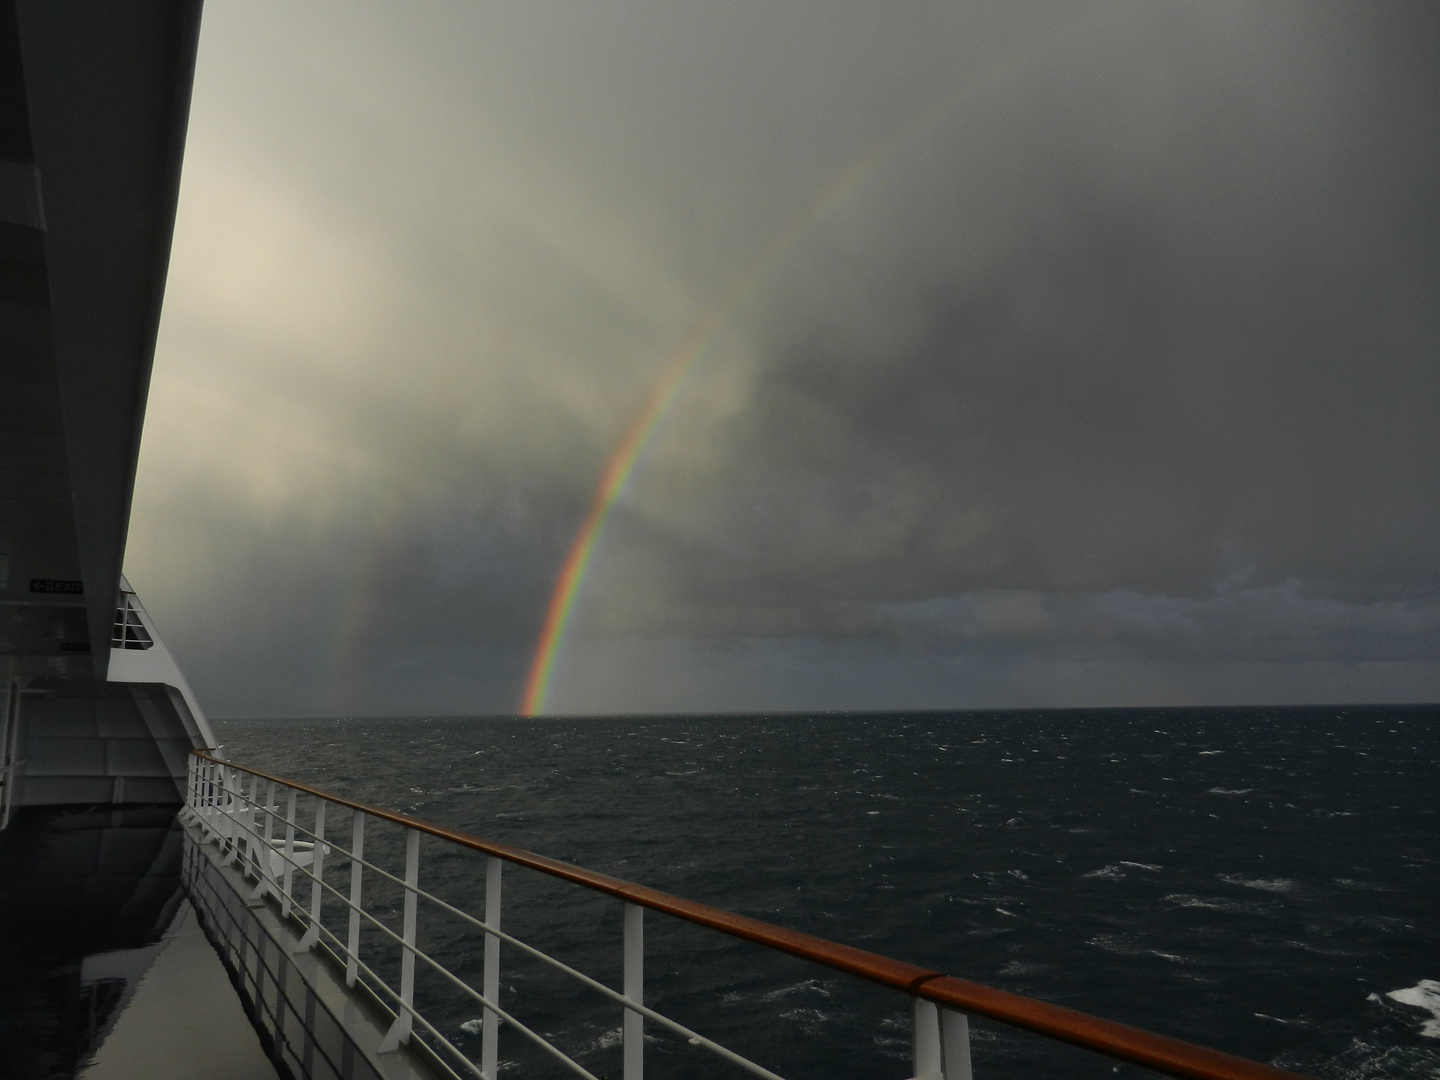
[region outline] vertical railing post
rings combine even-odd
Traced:
[[[222,846],[224,853],[222,865],[229,866],[242,856],[242,840],[248,845],[250,838],[240,836],[237,814],[241,812],[243,787],[233,770],[221,766],[217,767],[219,775],[220,812],[217,816],[217,824],[223,837]]]
[[[942,1053],[939,1011],[934,1003],[916,996],[912,1003],[912,1038],[913,1076],[919,1080],[944,1080],[942,1069]]]
[[[326,814],[326,800],[317,796],[315,801],[313,858],[310,869],[312,884],[309,919],[309,927],[296,948],[297,952],[309,949],[319,941],[321,924],[320,919],[323,894],[323,866],[325,850],[324,842]]]
[[[226,831],[223,811],[225,794],[225,779],[218,763],[211,763],[209,777],[212,806],[211,811],[214,831],[217,836],[223,861],[227,853],[228,836]]]
[[[274,781],[267,781],[264,809],[264,830],[257,835],[260,810],[258,803],[260,780],[256,776],[251,795],[257,805],[254,809],[255,817],[250,836],[252,862],[256,863],[257,883],[250,896],[250,900],[260,900],[268,892],[276,892],[271,863],[274,810],[278,809]]]
[[[644,965],[643,914],[644,910],[641,906],[627,902],[624,906],[623,923],[623,972],[622,991],[625,997],[638,1004],[643,1004],[643,973]],[[644,1051],[643,1015],[628,1007],[624,1013],[622,1036],[623,1040],[623,1080],[643,1080]]]
[[[963,1013],[941,1007],[940,1014],[944,1080],[972,1080],[973,1076],[971,1064],[968,1017]]]
[[[482,1039],[481,1070],[486,1080],[497,1080],[498,1054],[499,1016],[487,1006],[482,1012]],[[485,924],[493,929],[500,929],[503,860],[489,855],[486,862]],[[487,932],[484,941],[482,995],[487,1000],[498,1005],[500,987],[500,938]]]
[[[362,891],[362,865],[364,842],[364,827],[365,813],[357,809],[352,812],[351,868],[349,901],[350,905],[347,950],[346,980],[347,986],[354,987],[358,974],[358,960],[360,948],[360,938]]]
[[[287,810],[285,820],[285,834],[282,894],[281,898],[282,918],[289,919],[292,909],[292,897],[293,875],[295,864],[295,826],[297,803],[297,791],[293,787],[288,789]]]
[[[243,779],[237,779],[236,785],[238,801],[235,812],[237,830],[241,823],[248,820],[248,826],[243,835],[247,871],[254,868],[260,859],[261,835],[259,831],[261,827],[261,782],[258,776],[251,776],[251,791],[248,804],[243,800]],[[269,825],[268,810],[265,819],[265,837],[268,841]]]
[[[401,1044],[408,1044],[413,1021],[413,1012],[418,875],[420,833],[416,829],[406,828],[406,863],[405,874],[406,888],[403,911],[401,980],[399,1008],[396,1019],[377,1050],[382,1053],[396,1050]]]

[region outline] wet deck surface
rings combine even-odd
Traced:
[[[199,931],[180,886],[183,834],[175,818],[177,807],[70,807],[23,809],[0,837],[0,1072],[14,1080],[71,1080],[75,1077],[145,1077],[149,1080],[186,1080],[190,1077],[269,1080],[274,1078],[216,953]],[[207,1050],[199,1053],[196,1039],[203,1033]]]
[[[276,1075],[213,947],[203,934],[187,902],[162,950],[139,982],[134,995],[95,1054],[94,1064],[80,1071],[85,1080],[276,1080]]]

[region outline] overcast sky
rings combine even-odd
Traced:
[[[505,0],[298,5],[282,0],[209,0],[205,10],[178,223],[127,554],[127,572],[214,717],[514,712],[557,573],[610,452],[678,351],[748,282],[656,432],[601,538],[555,673],[550,712],[1440,701],[1440,9],[1430,2],[870,2],[866,0]]]

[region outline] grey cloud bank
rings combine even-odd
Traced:
[[[214,3],[207,10],[185,187],[128,557],[129,572],[217,715],[511,711],[556,574],[609,452],[669,358],[742,273],[859,161],[850,188],[773,261],[697,366],[635,473],[598,548],[559,667],[552,707],[585,712],[1440,699],[1440,436],[1440,135],[1440,21],[1429,5],[1059,4],[892,7],[646,4],[363,7],[332,23],[322,12]]]

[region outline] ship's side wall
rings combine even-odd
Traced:
[[[183,801],[189,749],[214,747],[213,734],[179,667],[128,583],[122,578],[121,606],[117,612],[117,635],[122,647],[113,648],[108,682],[75,676],[34,678],[11,683],[8,725],[16,729],[8,750],[13,788],[7,792],[10,810],[25,806],[76,804],[178,804]],[[131,622],[130,640],[126,643],[122,616]]]
[[[0,477],[0,830],[20,807],[66,804],[180,803],[185,749],[215,745],[193,695],[121,577],[139,444],[170,249],[200,18],[200,0],[129,0],[121,4],[71,0],[0,0],[0,265]]]
[[[18,771],[14,806],[33,806],[67,804],[178,804],[183,800],[182,779],[185,774],[185,756],[193,742],[164,684],[115,684],[72,679],[37,680],[22,691],[19,704]]]

